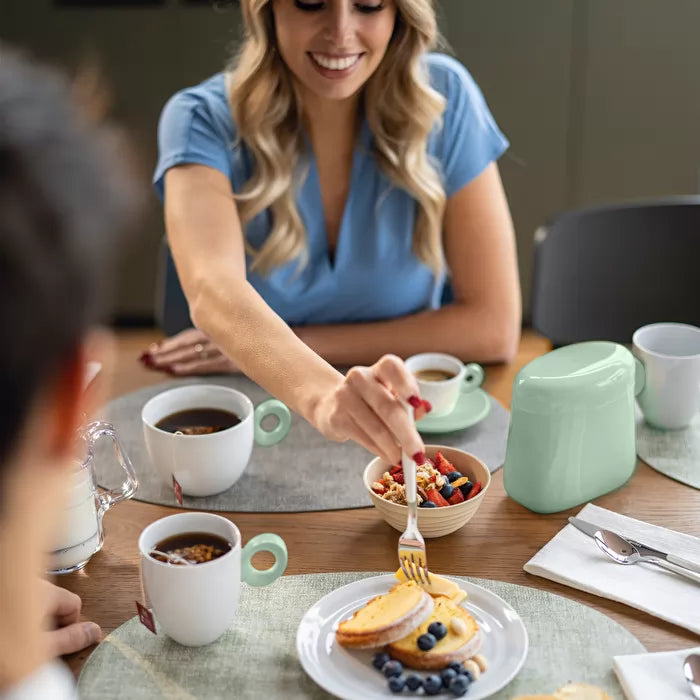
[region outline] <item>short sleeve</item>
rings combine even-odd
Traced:
[[[477,176],[492,162],[496,160],[505,152],[509,143],[498,127],[488,107],[481,91],[470,74],[463,65],[453,58],[440,54],[430,54],[427,58],[432,87],[444,96],[447,104],[442,120],[442,126],[432,154],[439,162],[446,194],[448,198]]]
[[[164,195],[164,177],[168,169],[179,164],[194,163],[205,165],[217,169],[230,179],[232,174],[231,156],[232,146],[235,139],[233,124],[224,94],[204,84],[200,86],[178,92],[167,102],[161,114],[158,127],[158,160],[152,181],[158,195],[163,201]],[[223,90],[223,77],[221,77],[221,90]]]

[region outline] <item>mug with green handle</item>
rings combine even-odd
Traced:
[[[241,581],[253,586],[264,586],[273,583],[286,569],[288,557],[286,545],[281,537],[272,533],[265,533],[255,536],[243,547],[240,531],[234,523],[222,516],[204,512],[190,512],[171,515],[156,521],[144,529],[139,539],[141,574],[147,607],[151,608],[155,616],[157,625],[173,640],[185,646],[201,646],[215,642],[233,623],[240,596]],[[223,554],[203,563],[189,564],[178,559],[172,563],[154,558],[154,550],[162,551],[169,539],[192,532],[191,540],[202,534],[219,537],[230,547]],[[266,570],[255,569],[251,563],[252,556],[261,551],[271,552],[275,559],[273,566]]]

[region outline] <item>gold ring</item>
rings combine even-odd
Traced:
[[[194,351],[198,354],[202,354],[204,350],[204,346],[200,343],[198,343],[194,345]]]

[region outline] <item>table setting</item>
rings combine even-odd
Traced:
[[[659,405],[678,414],[678,402],[654,397],[672,389],[654,375],[654,352],[668,360],[668,348],[653,350],[671,336],[681,364],[691,366],[681,384],[698,387],[696,335],[674,328],[636,337],[632,352],[612,342],[581,343],[552,350],[527,333],[513,367],[485,368],[433,353],[406,362],[421,383],[421,371],[441,374],[423,378],[429,390],[453,383],[442,408],[439,394],[432,399],[443,427],[424,429],[425,459],[404,455],[399,466],[383,463],[356,446],[326,444],[281,404],[269,415],[270,397],[244,377],[199,377],[147,386],[126,363],[129,338],[121,343],[124,361],[116,370],[129,376],[135,391],[114,395],[99,418],[112,426],[138,480],[138,490],[105,517],[105,541],[79,571],[58,581],[86,599],[86,611],[110,632],[92,654],[71,658],[81,698],[201,697],[378,698],[384,697],[613,698],[692,697],[693,656],[700,638],[700,526],[693,514],[700,506],[696,487],[665,476],[637,461],[639,415],[652,415],[653,430],[694,430],[698,402],[685,401],[684,426],[661,428]],[[186,433],[180,424],[172,433],[158,426],[167,415],[203,407],[234,411],[238,422],[211,433]],[[105,442],[96,447],[96,491],[115,490]],[[206,481],[206,465],[225,455],[243,465],[230,471],[231,483]],[[124,586],[108,607],[105,597],[113,574]],[[472,412],[461,428],[449,429],[452,411]],[[505,417],[505,426],[480,431],[494,415]],[[479,396],[480,407],[465,409],[469,396]],[[171,392],[200,392],[183,402]],[[207,544],[209,536],[221,538],[225,545]]]

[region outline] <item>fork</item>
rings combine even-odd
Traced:
[[[425,542],[418,528],[417,513],[416,462],[402,450],[402,464],[404,476],[406,500],[407,504],[407,525],[398,542],[398,556],[401,568],[406,578],[420,584],[431,582],[427,566],[427,559]],[[403,404],[409,415],[413,419],[413,409],[409,404]]]

